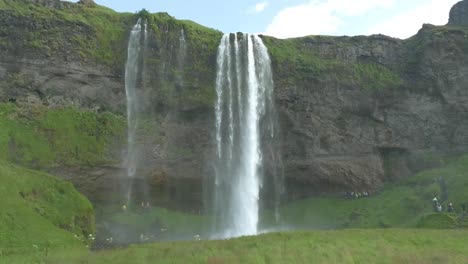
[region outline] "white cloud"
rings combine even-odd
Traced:
[[[379,33],[400,38],[407,38],[417,33],[417,31],[421,28],[423,23],[428,23],[438,25],[445,25],[448,21],[448,15],[451,7],[460,0],[431,0],[429,2],[411,10],[403,12],[394,16],[389,20],[379,23],[369,28],[367,34],[375,34]]]
[[[329,0],[323,1],[313,0],[306,3],[284,9],[278,13],[267,27],[265,34],[281,38],[295,37],[316,34],[334,34],[344,22],[344,18],[348,17],[364,15],[373,9],[390,7],[394,4],[395,0]]]
[[[259,13],[265,10],[265,9],[268,5],[268,2],[264,1],[264,2],[257,3],[255,6],[255,12],[258,13]]]
[[[262,12],[268,7],[269,3],[266,1],[262,1],[264,2],[259,2],[253,6],[249,7],[249,10],[248,8],[247,13],[252,14],[256,13],[260,13]]]

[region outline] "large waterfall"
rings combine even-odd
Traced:
[[[277,157],[273,147],[273,142],[277,136],[273,97],[273,83],[270,59],[266,48],[260,38],[254,35],[225,34],[222,38],[218,49],[216,85],[217,100],[215,107],[215,129],[216,150],[213,207],[215,237],[223,238],[258,234],[261,189],[264,182],[265,166],[266,160],[271,160]],[[276,175],[269,175],[268,181],[277,181]]]
[[[127,205],[131,197],[133,179],[135,176],[138,162],[136,140],[136,134],[138,126],[138,101],[136,89],[140,70],[140,64],[142,53],[142,28],[141,19],[139,19],[132,29],[130,35],[128,44],[127,59],[125,70],[125,84],[127,108],[127,123],[128,127],[127,136],[127,153],[126,157],[127,175],[129,179],[126,184],[126,193]],[[143,35],[144,38],[146,39],[146,34]],[[146,33],[146,25],[144,31]]]

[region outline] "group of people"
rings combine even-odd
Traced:
[[[432,201],[433,208],[435,212],[442,212],[442,206],[437,197],[438,196],[435,196]],[[452,202],[449,202],[447,205],[447,212],[449,212],[450,213],[455,211],[454,206]],[[463,214],[464,212],[465,214],[467,207],[467,205],[466,204],[462,204],[461,206]]]
[[[150,204],[147,200],[146,202],[142,201],[140,205],[141,205],[141,208],[148,209],[150,208]],[[128,209],[126,204],[123,204],[122,206],[122,210],[123,212],[127,212]]]
[[[350,191],[345,193],[345,197],[348,199],[356,199],[365,197],[369,197],[371,194],[371,193],[367,191],[359,192]]]

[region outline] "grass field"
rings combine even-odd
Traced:
[[[219,241],[202,241],[170,242],[136,245],[123,249],[118,249],[96,252],[89,252],[81,248],[55,251],[51,251],[46,256],[42,251],[35,254],[3,257],[0,263],[94,263],[110,263],[114,264],[127,263],[204,263],[212,264],[225,263],[409,263],[413,264],[422,263],[468,263],[468,252],[466,246],[468,242],[468,231],[452,230],[432,230],[390,229],[370,230],[348,229],[350,230],[277,233]]]

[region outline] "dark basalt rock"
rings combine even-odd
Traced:
[[[79,4],[90,7],[96,6],[95,2],[92,0],[82,0],[78,1],[78,3]]]
[[[468,0],[463,0],[454,5],[451,10],[450,13],[448,25],[468,26]]]

